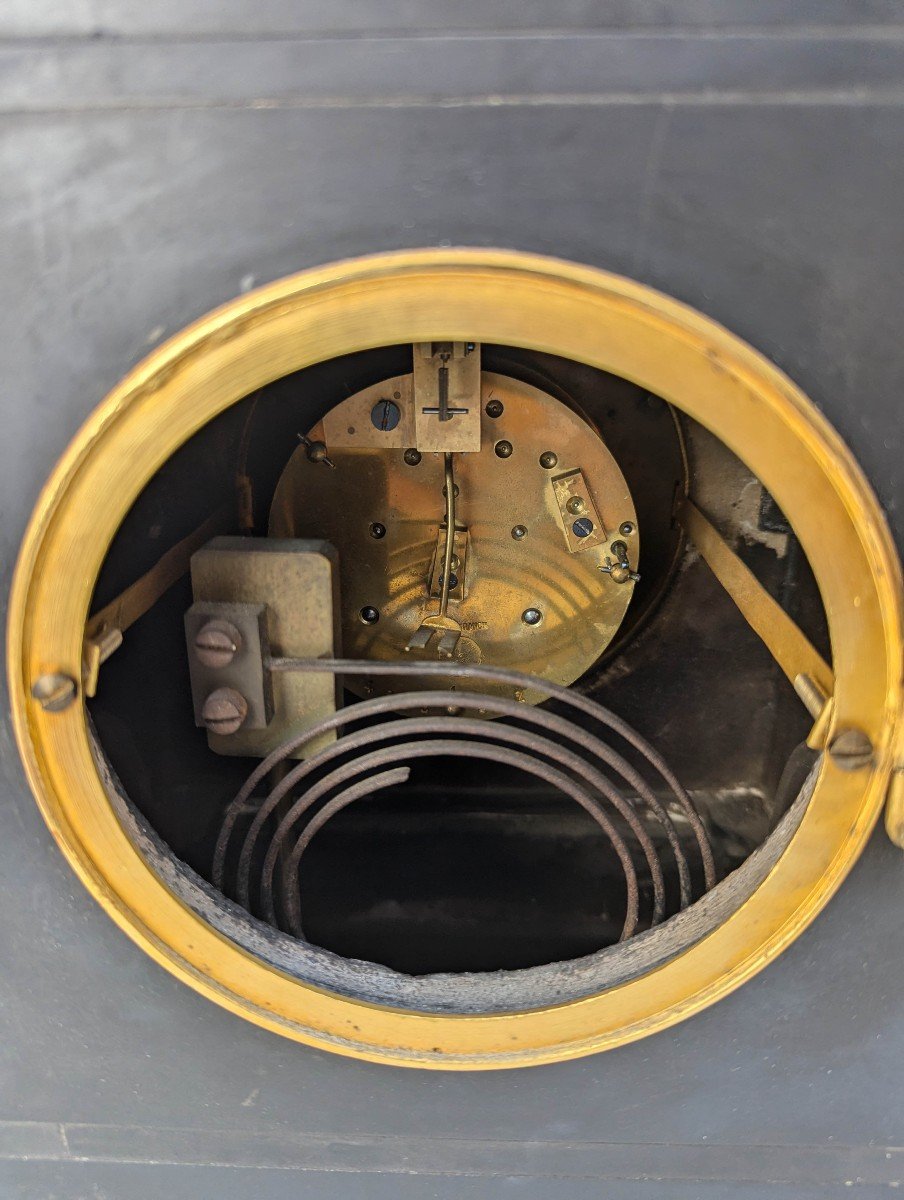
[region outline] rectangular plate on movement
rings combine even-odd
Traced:
[[[414,411],[417,450],[421,452],[479,452],[481,447],[481,365],[480,346],[473,343],[432,342],[415,344],[413,350]]]
[[[608,535],[594,503],[582,470],[577,468],[552,478],[552,486],[562,520],[567,546],[573,554],[607,542]],[[589,525],[589,532],[583,535],[577,532],[578,527],[585,528]]]

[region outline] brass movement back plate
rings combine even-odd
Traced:
[[[633,581],[617,583],[599,568],[613,557],[612,542],[626,543],[632,571],[637,569],[639,545],[635,509],[621,471],[596,430],[564,404],[536,388],[506,376],[483,373],[481,385],[481,451],[455,454],[457,568],[448,611],[464,630],[454,656],[459,660],[516,668],[567,686],[594,664],[620,626],[633,592]],[[311,461],[310,446],[301,445],[289,462],[276,489],[270,516],[271,537],[327,538],[339,551],[342,647],[345,656],[399,660],[423,618],[437,611],[444,536],[443,454],[413,454],[414,399],[410,374],[379,383],[344,400],[307,434],[308,443],[325,442],[329,462]],[[384,677],[348,681],[363,696],[393,690]],[[500,687],[501,693],[534,702],[541,698]],[[430,647],[411,656],[436,659]]]

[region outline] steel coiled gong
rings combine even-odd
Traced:
[[[679,879],[679,910],[695,900],[695,875],[704,891],[716,883],[715,865],[706,830],[686,791],[651,745],[618,716],[580,693],[503,669],[442,664],[273,659],[270,666],[277,671],[334,673],[347,679],[361,674],[404,677],[415,674],[441,680],[464,676],[472,686],[505,685],[534,690],[541,688],[564,708],[622,743],[622,751],[565,715],[479,691],[456,692],[451,714],[449,690],[427,690],[376,697],[347,706],[275,748],[255,769],[225,812],[214,855],[213,882],[247,909],[297,937],[303,938],[300,870],[304,853],[315,835],[341,809],[408,780],[411,761],[426,758],[463,758],[501,764],[538,779],[579,805],[593,819],[614,850],[623,869],[626,895],[624,924],[619,941],[661,922],[666,912],[666,882],[657,841],[666,843]],[[339,729],[343,734],[316,754],[284,769],[305,745]],[[649,880],[652,903],[649,913],[641,913],[640,873]],[[690,829],[695,853],[689,860],[685,831]],[[655,794],[664,787],[669,797],[664,803]],[[651,836],[650,825],[659,830],[660,840]],[[258,796],[262,784],[270,789]]]

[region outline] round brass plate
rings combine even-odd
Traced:
[[[397,1065],[466,1069],[520,1066],[566,1059],[623,1044],[668,1027],[722,998],[774,959],[813,920],[846,876],[876,824],[894,770],[904,759],[902,719],[902,585],[900,564],[881,509],[848,448],[801,391],[769,361],[707,317],[643,285],[596,269],[528,254],[482,249],[428,249],[335,263],[283,279],[233,301],[158,347],[108,395],[77,434],[40,496],[20,553],[10,598],[7,654],[11,712],[22,760],[47,824],[80,878],[114,920],[155,960],[210,999],[268,1029],[323,1049]],[[846,771],[824,755],[807,808],[786,849],[761,883],[715,930],[654,970],[582,1000],[505,1014],[417,1013],[345,997],[286,974],[216,930],[154,871],[118,819],[94,755],[83,694],[61,711],[47,711],[31,689],[47,673],[81,679],[85,623],[98,575],[122,521],[152,476],[188,438],[231,405],[266,384],[318,362],[376,346],[464,338],[541,350],[623,376],[689,414],[727,444],[758,476],[791,522],[817,579],[828,617],[836,688],[826,737],[847,729],[863,730],[875,748],[872,763]],[[714,719],[701,699],[701,721]]]
[[[617,583],[601,571],[623,522],[631,523],[631,564],[637,565],[638,540],[636,516],[626,482],[596,430],[565,405],[532,386],[504,376],[484,372],[482,379],[480,452],[455,454],[457,567],[449,612],[465,632],[455,651],[460,660],[516,668],[567,686],[600,656],[621,623],[633,592],[633,582]],[[275,491],[269,531],[275,537],[326,538],[339,550],[342,650],[351,657],[398,660],[423,619],[438,612],[444,535],[443,454],[426,453],[412,466],[405,461],[406,438],[411,438],[412,383],[410,374],[381,382],[343,401],[308,435],[311,441],[325,440],[332,466],[310,460],[303,444],[293,455]],[[385,397],[398,406],[403,418],[392,430],[375,429],[369,414]],[[591,501],[569,514],[566,503],[576,471],[585,482]],[[363,696],[392,690],[392,680],[365,677],[354,681]],[[542,697],[499,687],[501,693],[534,702]],[[578,539],[571,528],[581,518],[592,530]],[[485,408],[494,401],[504,406],[500,417],[488,416]],[[503,458],[494,449],[502,440],[513,449]],[[553,453],[556,466],[544,469],[540,457]],[[430,646],[411,657],[437,658]],[[421,687],[436,687],[436,680],[424,677]]]

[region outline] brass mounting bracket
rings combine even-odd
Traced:
[[[92,614],[85,627],[82,669],[83,688],[87,697],[96,695],[100,666],[122,645],[124,632],[155,605],[160,598],[188,571],[192,555],[213,537],[226,532],[235,520],[234,507],[225,504],[188,535],[172,547],[143,575],[129,586],[105,607]]]
[[[676,518],[700,554],[753,630],[760,638],[788,679],[815,722],[807,743],[813,749],[822,749],[826,744],[835,683],[832,669],[804,634],[689,498],[683,496],[678,503]]]

